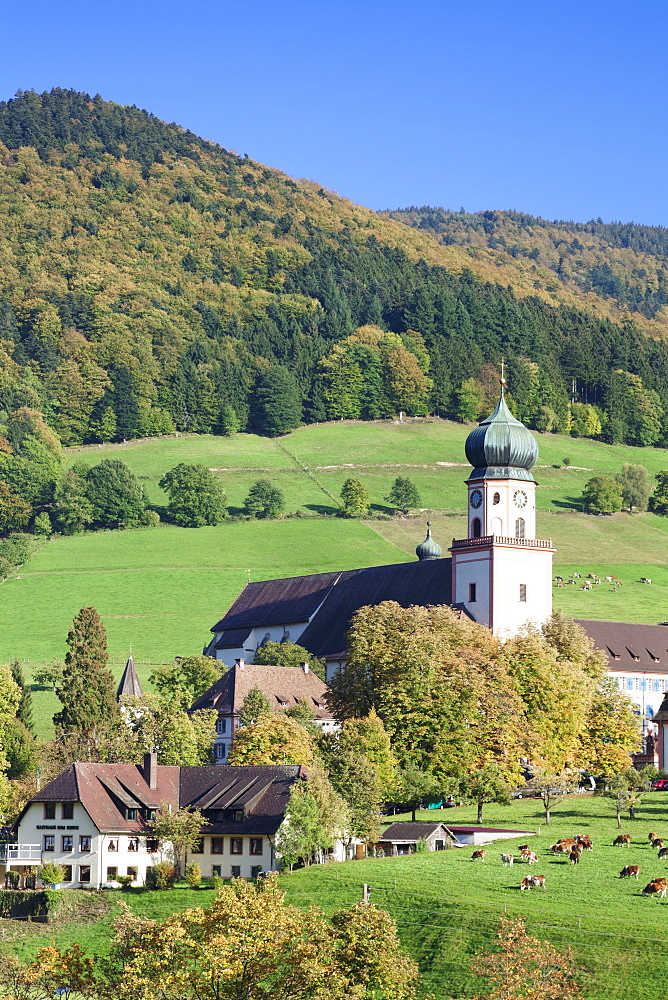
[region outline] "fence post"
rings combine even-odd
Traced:
[[[363,900],[362,900],[365,904],[369,902],[369,891],[370,893],[369,887],[365,882],[363,885]]]

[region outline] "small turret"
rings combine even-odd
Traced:
[[[416,547],[416,554],[420,561],[426,560],[437,559],[442,556],[442,549],[438,543],[433,539],[431,531],[431,522],[427,521],[427,534],[425,540]]]

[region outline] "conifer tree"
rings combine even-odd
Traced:
[[[64,708],[53,717],[57,730],[65,732],[76,730],[84,734],[95,735],[96,731],[114,723],[120,717],[115,697],[113,673],[106,668],[108,658],[106,632],[97,610],[92,606],[81,609],[75,617],[67,638],[69,650],[66,654],[62,682],[56,692]]]

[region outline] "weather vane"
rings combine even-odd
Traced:
[[[505,361],[503,357],[501,360],[501,377],[500,382],[502,389],[506,386],[505,371]]]

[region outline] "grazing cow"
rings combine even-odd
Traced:
[[[591,582],[585,582],[580,588],[581,591],[588,591],[593,589],[592,584]]]
[[[529,877],[531,880],[533,886],[538,887],[545,889],[545,876],[541,875],[534,875]]]
[[[659,850],[658,855],[658,859],[661,860],[665,860],[668,856],[668,848],[664,847]]]
[[[619,878],[627,878],[634,877],[637,881],[638,879],[640,868],[638,865],[627,865],[621,870]]]
[[[651,842],[658,838],[659,835],[655,832],[651,831],[648,835],[648,840]]]
[[[606,576],[605,578],[605,582],[608,583],[613,583],[613,579],[615,579],[611,576]]]
[[[518,849],[518,851],[522,853],[526,851],[530,850],[530,845],[526,844],[522,845],[519,845],[517,849]]]
[[[563,582],[563,578],[560,576],[555,576],[554,578],[556,582]]]
[[[514,863],[514,855],[501,853],[502,864],[512,866]]]
[[[613,846],[617,846],[621,845],[630,846],[632,839],[631,834],[621,834],[617,836],[613,842]]]
[[[569,860],[570,864],[579,864],[580,861],[581,851],[575,847],[569,852]]]
[[[664,842],[662,838],[657,837],[652,840],[651,844],[652,848],[656,849],[660,849],[664,847]]]
[[[642,891],[642,895],[652,895],[659,898],[665,898],[667,886],[665,879],[653,879]]]
[[[578,835],[575,839],[578,844],[585,850],[592,851],[593,849],[593,843],[591,839],[588,835]]]
[[[646,584],[651,584],[652,582],[652,580],[648,578],[641,578],[640,581],[641,583]]]
[[[521,856],[522,860],[530,865],[534,863],[538,863],[538,855],[529,849],[521,851]]]
[[[573,573],[573,578],[579,579],[581,578],[581,574],[579,573]]]
[[[485,855],[485,850],[475,850],[472,855],[471,860],[474,861],[484,861]]]

